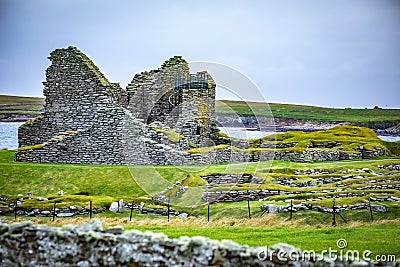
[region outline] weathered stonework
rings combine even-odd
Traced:
[[[44,106],[45,111],[43,115],[21,126],[19,130],[19,147],[41,144],[60,133],[60,132],[81,130],[91,126],[98,110],[105,108],[112,108],[125,105],[126,99],[126,92],[116,83],[110,83],[88,57],[73,46],[66,49],[57,49],[51,53],[49,58],[53,64],[46,69],[46,79],[43,92],[46,98]]]
[[[110,83],[89,58],[75,47],[69,47],[64,49],[57,49],[50,54],[51,66],[47,68],[44,92],[46,99],[43,115],[22,125],[18,132],[19,148],[15,156],[16,161],[89,164],[184,164],[209,163],[207,156],[198,161],[199,156],[186,153],[190,143],[197,145],[209,137],[215,124],[215,84],[210,75],[205,72],[190,75],[188,63],[178,55],[165,62],[159,69],[137,74],[125,90],[115,83]]]
[[[127,87],[128,99],[129,100],[127,109],[137,118],[143,119],[147,123],[158,121],[164,123],[170,127],[176,129],[180,132],[184,128],[185,124],[194,122],[197,124],[194,130],[200,133],[212,131],[210,127],[215,123],[215,84],[210,75],[206,72],[199,72],[196,74],[190,74],[188,63],[178,55],[163,63],[160,69],[136,74],[131,82]],[[195,132],[184,132],[186,136],[194,136]]]
[[[203,192],[202,199],[206,202],[210,204],[224,202],[238,202],[250,200],[252,201],[257,200],[265,199],[271,196],[279,195],[281,191],[277,190],[232,190],[228,191],[213,191]]]
[[[260,184],[263,182],[258,177],[254,176],[251,174],[241,174],[243,175],[235,174],[215,174],[217,175],[213,175],[201,176],[202,179],[206,180],[209,184],[213,183],[220,184],[242,184],[249,183],[256,184]]]
[[[375,266],[374,262],[356,261],[351,259],[341,260],[336,257],[330,258],[316,254],[306,258],[301,257],[303,251],[290,245],[281,243],[266,247],[250,247],[241,245],[229,240],[218,241],[203,237],[190,237],[184,236],[174,239],[160,233],[144,232],[133,230],[123,232],[123,228],[119,226],[103,229],[99,220],[94,220],[90,223],[77,226],[66,225],[62,227],[36,226],[30,222],[8,225],[0,222],[0,265],[5,267],[12,266],[147,266],[254,266],[272,266]],[[379,262],[376,266],[397,266],[399,262]],[[297,254],[299,258],[292,257]]]
[[[331,208],[314,205],[305,202],[300,204],[292,205],[288,204],[284,206],[279,206],[272,204],[264,204],[260,206],[261,211],[266,212],[273,212],[271,213],[278,212],[278,213],[291,212],[289,211],[295,212],[303,210],[309,210],[326,213],[338,213],[343,211],[356,210],[365,209],[369,210],[369,203],[360,203],[351,205],[339,206],[335,206],[335,210]],[[388,212],[390,209],[382,205],[371,204],[372,211],[379,212]]]

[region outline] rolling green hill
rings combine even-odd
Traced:
[[[286,119],[293,119],[310,120],[330,122],[348,122],[363,126],[371,126],[367,124],[381,123],[385,122],[392,125],[400,123],[400,109],[357,109],[347,108],[343,109],[335,108],[329,108],[312,106],[288,104],[269,103],[269,109],[266,103],[256,102],[250,102],[227,100],[218,100],[216,103],[216,112],[219,114],[229,114],[234,112],[238,114],[249,115],[261,115],[270,116],[271,112],[275,118]]]
[[[8,95],[0,95],[0,119],[3,117],[13,117],[17,116],[22,115],[33,117],[41,113],[43,107],[44,99],[45,98],[33,97],[12,96]]]
[[[44,98],[38,97],[27,97],[19,96],[1,95],[0,93],[0,105],[9,104],[29,104],[42,105],[44,101]]]

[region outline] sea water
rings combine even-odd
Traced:
[[[0,149],[4,148],[11,149],[17,149],[18,147],[18,127],[24,123],[21,122],[0,122]]]

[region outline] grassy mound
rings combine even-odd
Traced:
[[[398,149],[400,142],[396,142],[393,144],[389,144],[379,139],[374,131],[368,128],[352,126],[338,126],[327,130],[312,132],[288,132],[281,134],[274,134],[263,138],[250,140],[252,149],[265,145],[273,145],[296,144],[293,147],[285,150],[302,152],[307,148],[324,148],[337,150],[342,152],[355,153],[362,149],[373,151],[377,150],[379,148],[388,150],[393,155],[399,155]]]
[[[183,180],[182,181],[181,186],[193,187],[202,186],[207,184],[207,182],[199,176],[194,174],[190,174]]]
[[[379,150],[386,150],[389,156],[400,156],[400,142],[386,142],[378,138],[375,132],[369,128],[353,126],[338,126],[331,129],[313,132],[294,132],[278,133],[261,138],[253,139],[248,140],[250,144],[250,149],[242,149],[232,146],[224,144],[210,147],[194,148],[186,151],[193,154],[210,153],[210,152],[229,148],[236,151],[240,151],[250,153],[255,153],[265,151],[271,151],[274,146],[277,150],[291,152],[298,152],[300,153],[309,148],[324,149],[330,149],[345,153],[354,154],[360,154],[362,151],[375,152]]]

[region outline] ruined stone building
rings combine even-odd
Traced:
[[[251,148],[249,141],[231,138],[219,134],[215,124],[215,82],[206,71],[190,74],[188,63],[178,55],[164,62],[160,68],[136,74],[125,90],[117,83],[110,83],[89,58],[75,47],[69,47],[64,49],[57,49],[50,54],[51,65],[47,68],[44,86],[45,103],[42,115],[20,126],[18,133],[19,148],[15,155],[15,161],[62,163],[93,164],[191,165],[196,164],[201,165],[214,163],[267,161],[273,159],[304,162],[331,160],[371,158],[388,154],[383,144],[367,151],[363,145],[358,147],[353,151],[341,151],[339,142],[334,150],[329,144],[315,146],[311,143],[303,148],[297,149],[298,143],[288,143],[284,141],[253,142]]]
[[[50,55],[51,65],[47,68],[43,91],[46,98],[43,115],[22,125],[18,131],[19,148],[15,156],[15,161],[94,164],[190,164],[200,160],[186,151],[190,147],[196,147],[209,138],[215,126],[215,84],[211,76],[206,72],[190,73],[188,64],[181,56],[176,56],[164,62],[159,69],[137,73],[125,90],[117,83],[111,83],[87,56],[76,48],[71,47],[53,50]]]

